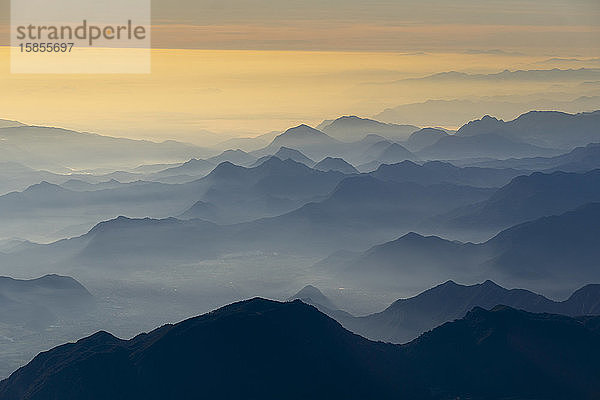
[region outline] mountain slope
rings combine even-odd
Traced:
[[[382,180],[388,180],[398,182],[414,182],[426,185],[434,184],[447,183],[480,187],[497,187],[506,185],[514,178],[522,174],[521,171],[513,169],[503,169],[472,167],[464,167],[460,168],[448,163],[437,161],[431,161],[420,165],[410,161],[405,161],[397,164],[385,164],[380,166],[377,170],[370,173],[370,175]]]
[[[506,122],[487,116],[480,120],[472,121],[460,128],[456,134],[457,137],[465,137],[497,135],[511,140],[529,143],[540,147],[566,149],[572,149],[578,146],[584,146],[590,143],[600,142],[600,111],[586,113],[570,114],[554,111],[530,111],[511,121]]]
[[[434,387],[443,388],[449,398],[456,398],[461,394],[470,393],[465,398],[514,399],[556,399],[567,398],[592,399],[600,396],[600,370],[595,360],[600,355],[599,336],[596,326],[598,318],[573,318],[550,314],[533,314],[503,306],[499,306],[490,311],[475,307],[464,319],[445,324],[422,336],[406,346],[409,357],[416,369],[422,371],[422,378]]]
[[[577,319],[547,314],[533,314],[499,306],[489,312],[477,307],[463,319],[442,326],[404,346],[371,342],[349,332],[314,308],[299,301],[279,303],[259,298],[227,306],[208,314],[161,328],[125,341],[103,332],[39,355],[0,384],[0,400],[129,398],[134,399],[186,398],[200,389],[202,397],[279,399],[284,392],[289,399],[371,398],[374,394],[383,399],[507,398],[560,399],[573,396],[582,400],[595,399],[600,392],[600,366],[595,362],[600,355],[600,336],[596,330],[597,318]]]
[[[575,210],[556,216],[545,217],[518,225],[503,231],[483,245],[484,249],[497,255],[485,264],[498,271],[527,279],[537,279],[541,281],[567,281],[584,282],[593,279],[600,279],[600,275],[597,267],[600,256],[600,203],[592,203],[580,207]]]
[[[586,172],[591,170],[600,168],[600,143],[591,143],[584,147],[577,147],[568,153],[553,157],[542,157],[515,159],[489,161],[477,163],[476,166],[496,168],[517,168],[525,170],[531,170],[544,171],[553,170],[567,172]]]
[[[449,281],[425,291],[413,297],[398,300],[381,312],[362,317],[355,317],[338,319],[346,328],[373,340],[379,340],[395,343],[405,343],[415,338],[419,335],[447,322],[464,317],[466,313],[475,307],[490,309],[500,304],[532,312],[546,312],[561,313],[573,316],[587,314],[594,314],[595,309],[591,308],[588,313],[577,313],[576,309],[583,306],[583,302],[576,301],[559,303],[527,290],[519,289],[508,290],[488,280],[483,283],[467,286],[458,284],[453,281]],[[600,297],[588,296],[598,302]]]
[[[292,301],[297,299],[301,300],[305,303],[316,306],[317,308],[324,307],[332,310],[336,309],[336,307],[331,300],[327,297],[317,288],[311,285],[307,285],[294,295],[288,298],[287,301]]]
[[[426,147],[434,145],[437,141],[444,137],[449,136],[446,132],[440,129],[432,128],[424,128],[415,132],[403,143],[406,148],[412,152],[420,151]]]
[[[208,161],[216,165],[226,161],[230,162],[234,164],[243,166],[247,166],[256,161],[255,157],[244,151],[239,149],[234,150],[226,150],[222,153],[216,156],[209,158]]]
[[[358,170],[353,166],[341,158],[327,157],[314,165],[313,169],[324,171],[336,171],[341,172],[345,174],[359,174]]]
[[[253,222],[244,228],[244,241],[269,242],[276,249],[300,248],[312,252],[316,250],[329,253],[337,249],[358,245],[362,247],[378,243],[387,238],[409,231],[430,215],[438,211],[451,209],[459,204],[472,204],[483,198],[487,198],[492,191],[485,189],[443,184],[427,186],[411,183],[401,183],[381,181],[370,176],[361,175],[347,178],[340,182],[331,195],[322,201],[309,203],[289,213],[276,217]]]
[[[547,174],[537,173],[516,177],[508,184],[499,189],[496,193],[487,200],[474,207],[457,210],[440,219],[448,226],[454,228],[485,230],[503,229],[513,225],[545,216],[560,214],[587,203],[600,201],[600,170],[594,170],[584,173],[572,173],[556,172]]]
[[[295,149],[303,153],[310,158],[317,159],[321,159],[328,155],[337,154],[342,143],[334,139],[321,131],[304,124],[286,130],[283,134],[278,135],[266,148],[253,152],[252,154],[260,157],[274,154],[283,147]]]
[[[344,116],[332,121],[327,121],[320,125],[320,130],[339,140],[347,142],[357,141],[369,134],[374,134],[382,136],[392,140],[403,140],[408,138],[410,134],[418,130],[418,127],[410,125],[401,125],[384,123],[370,119],[362,118],[355,116]]]
[[[0,149],[11,147],[10,159],[4,158],[4,161],[22,162],[35,168],[53,168],[54,164],[61,165],[71,168],[90,168],[124,166],[134,167],[149,162],[167,162],[180,161],[208,154],[207,150],[192,145],[171,141],[158,143],[142,140],[136,140],[103,136],[97,134],[76,132],[64,129],[33,126],[20,126],[16,127],[0,128]]]
[[[310,167],[314,166],[315,162],[309,158],[299,151],[294,149],[285,147],[281,147],[274,156],[279,158],[284,161],[288,159],[304,164]]]
[[[421,398],[422,394],[403,374],[412,375],[402,363],[401,350],[388,345],[372,343],[341,328],[339,324],[302,302],[280,303],[258,299],[230,305],[208,314],[187,320],[175,325],[168,325],[128,341],[123,341],[103,332],[39,355],[26,367],[19,370],[0,385],[0,399],[99,399],[114,398],[145,399],[188,398],[201,388],[201,397],[229,398],[280,399],[282,394],[291,399],[344,397],[354,399],[366,398],[376,387],[380,398],[395,398],[398,391]]]
[[[508,100],[502,96],[497,97],[472,99],[466,100],[444,100],[434,99],[419,103],[406,104],[387,109],[372,118],[386,122],[410,123],[417,125],[430,125],[434,123],[441,126],[460,126],[471,120],[475,120],[488,113],[492,110],[497,117],[505,120],[511,120],[526,112],[533,110],[556,110],[571,113],[577,113],[583,111],[589,112],[600,109],[600,96],[582,96],[572,100],[563,101],[550,98],[543,98],[524,101],[520,99]]]
[[[71,319],[90,309],[94,301],[92,296],[85,287],[71,277],[55,275],[44,276],[36,279],[24,280],[7,277],[0,277],[0,298],[3,304],[0,310],[0,323],[9,324],[14,327],[19,326],[35,330],[45,329],[60,318],[65,319]]]
[[[600,281],[600,272],[597,267],[597,261],[600,257],[600,237],[598,228],[600,221],[600,203],[591,203],[557,216],[544,217],[508,228],[486,242],[478,244],[454,242],[433,236],[427,237],[413,233],[405,235],[396,240],[381,244],[350,258],[333,259],[319,263],[318,267],[337,271],[345,279],[352,280],[359,276],[363,282],[385,285],[411,277],[414,283],[417,279],[442,280],[450,278],[465,280],[492,278],[537,289],[546,288],[564,289],[583,285],[593,281]]]
[[[439,160],[456,160],[474,158],[492,158],[501,159],[513,157],[522,157],[549,156],[557,154],[558,151],[533,145],[528,143],[520,142],[514,139],[506,137],[496,133],[483,134],[479,135],[457,135],[443,137],[432,145],[424,148],[416,154],[422,159]]]

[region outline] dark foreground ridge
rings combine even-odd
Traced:
[[[562,398],[597,399],[600,394],[600,366],[597,362],[600,352],[599,317],[573,318],[547,314],[533,314],[502,306],[487,311],[477,307],[464,318],[444,325],[403,346],[372,342],[351,333],[313,307],[298,301],[282,303],[257,298],[227,306],[205,315],[160,328],[127,341],[102,332],[41,354],[0,384],[0,399],[166,399],[170,398],[253,399],[388,399],[402,399],[497,398],[558,399]]]

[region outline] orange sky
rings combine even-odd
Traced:
[[[9,74],[9,48],[0,46],[0,117],[122,136],[203,142],[202,130],[211,130],[225,135],[252,135],[285,128],[300,122],[314,123],[344,114],[373,115],[388,107],[435,98],[447,99],[480,96],[514,95],[562,91],[573,97],[584,94],[564,83],[562,87],[553,82],[504,85],[388,85],[384,83],[450,70],[480,73],[498,72],[505,69],[578,68],[600,68],[600,5],[597,1],[515,0],[496,2],[455,1],[389,2],[381,0],[366,1],[284,1],[275,3],[263,0],[250,3],[240,0],[202,1],[181,0],[152,2],[155,27],[152,32],[153,48],[151,75],[29,75]],[[0,37],[7,38],[7,0],[0,0]],[[541,64],[551,58],[570,59]]]

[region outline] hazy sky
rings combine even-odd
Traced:
[[[19,119],[26,122],[58,125],[116,135],[201,141],[200,130],[254,134],[285,128],[296,122],[313,122],[343,114],[372,115],[387,107],[434,98],[461,98],[473,96],[521,95],[551,91],[566,92],[572,97],[578,94],[576,87],[558,87],[550,81],[545,85],[516,85],[510,88],[497,85],[426,88],[400,86],[375,88],[368,83],[382,83],[451,70],[486,73],[497,72],[504,69],[599,68],[600,46],[600,1],[590,1],[466,1],[345,1],[189,0],[152,1],[153,27],[153,51],[153,72],[149,75],[14,75],[9,74],[7,49],[0,50],[1,118]],[[7,45],[8,1],[0,0],[2,43]],[[550,58],[561,59],[543,63]]]

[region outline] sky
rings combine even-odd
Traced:
[[[402,80],[447,71],[488,74],[508,69],[600,68],[600,1],[530,1],[519,0],[497,1],[397,1],[372,0],[317,1],[217,0],[213,1],[157,0],[152,2],[152,72],[148,74],[114,75],[11,74],[9,66],[9,1],[0,0],[0,75],[0,118],[20,120],[27,123],[59,126],[111,135],[160,140],[173,139],[201,143],[234,136],[251,136],[286,128],[303,121],[314,125],[322,120],[348,114],[371,116],[389,107],[432,99],[473,98],[479,96],[546,96],[550,91],[558,97],[574,98],[597,93],[581,90],[580,82],[518,82],[499,84],[493,82],[429,84]]]

